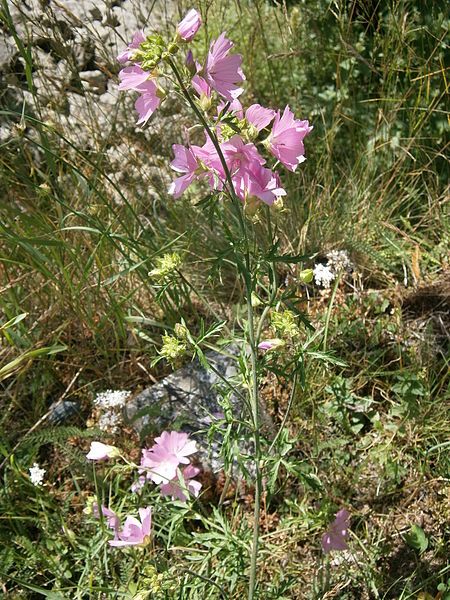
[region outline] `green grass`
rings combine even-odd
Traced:
[[[280,240],[280,253],[310,256],[303,263],[278,266],[279,289],[295,295],[294,306],[307,314],[320,332],[330,297],[297,282],[298,273],[333,248],[349,250],[356,269],[338,288],[328,331],[329,362],[305,352],[302,377],[295,391],[283,439],[285,459],[264,498],[260,566],[260,598],[418,599],[447,598],[450,593],[448,496],[450,492],[448,360],[448,115],[444,98],[449,89],[445,60],[449,23],[444,2],[327,2],[201,2],[205,33],[194,42],[196,52],[205,52],[209,39],[225,28],[244,57],[245,101],[290,108],[315,126],[306,143],[308,159],[297,174],[283,177],[288,195],[283,209],[272,214],[272,228]],[[2,489],[0,493],[1,583],[5,597],[136,598],[139,591],[156,598],[237,598],[245,595],[252,521],[248,500],[253,486],[234,491],[219,508],[217,493],[197,507],[174,510],[155,493],[148,499],[158,513],[155,546],[144,564],[138,552],[110,553],[98,521],[82,513],[96,486],[84,456],[96,429],[85,429],[95,392],[110,388],[139,390],[172,370],[164,361],[154,364],[164,331],[170,331],[182,315],[193,334],[223,318],[230,332],[241,335],[245,299],[227,243],[216,223],[226,220],[234,230],[232,211],[226,204],[201,203],[201,188],[176,202],[167,195],[171,144],[181,139],[183,125],[193,123],[176,101],[167,104],[153,120],[167,124],[143,134],[134,133],[127,98],[121,98],[110,116],[108,135],[90,122],[93,143],[89,148],[60,122],[48,123],[45,106],[32,84],[36,47],[16,33],[16,44],[23,61],[23,101],[1,92],[1,121],[15,124],[15,136],[2,144],[0,156],[0,345]],[[351,559],[328,568],[320,551],[320,538],[337,510],[344,505],[352,512]],[[277,378],[265,371],[263,394],[274,421],[280,425],[292,388],[292,374]],[[81,411],[68,427],[52,428],[45,424],[26,434],[62,395],[80,402]],[[105,494],[118,507],[129,502],[129,476],[97,474]],[[163,255],[174,252],[182,256],[182,268],[163,284],[149,274]],[[26,472],[35,460],[47,469],[45,487],[33,487]],[[423,553],[412,546],[407,534],[413,525],[421,526],[429,543]],[[262,254],[267,251],[267,222],[262,218],[251,227]],[[131,454],[139,444],[138,437],[126,430],[115,442]],[[126,161],[127,173],[120,181],[116,176],[117,161],[108,151],[121,141],[119,161]],[[312,353],[321,346],[303,328],[300,343]],[[15,32],[3,1],[1,12],[5,30]],[[114,78],[119,69],[107,48],[105,61]],[[62,56],[70,55],[70,40],[59,40]]]

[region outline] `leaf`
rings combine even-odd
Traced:
[[[67,346],[63,345],[53,345],[55,346],[41,348],[27,351],[23,353],[5,365],[0,370],[0,381],[1,381],[11,376],[24,362],[43,355],[49,355],[61,352],[67,350]]]
[[[412,525],[410,532],[405,535],[404,539],[408,546],[422,553],[428,548],[429,542],[423,529],[417,525]]]
[[[0,331],[7,329],[17,324],[25,318],[27,317],[28,313],[22,313],[14,317],[2,325],[0,325]]]

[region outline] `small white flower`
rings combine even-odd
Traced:
[[[121,421],[121,417],[120,414],[108,411],[102,414],[99,418],[97,424],[100,430],[110,433],[115,433],[118,429],[118,427]]]
[[[352,264],[348,255],[347,251],[343,250],[334,250],[329,252],[326,256],[328,260],[328,266],[335,272],[352,269]]]
[[[44,475],[47,471],[45,469],[41,469],[37,463],[34,463],[32,467],[29,470],[31,482],[36,486],[42,485],[43,481]]]
[[[313,270],[314,280],[317,285],[321,285],[325,288],[329,288],[331,283],[335,278],[335,274],[328,265],[323,265],[321,262],[315,265]]]
[[[130,396],[131,392],[123,390],[105,390],[107,391],[97,394],[97,395],[94,401],[95,404],[101,408],[105,409],[118,408],[124,405],[127,400]]]

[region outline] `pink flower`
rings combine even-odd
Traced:
[[[158,94],[158,89],[153,80],[147,80],[135,89],[141,93],[135,103],[135,109],[137,110],[139,118],[136,124],[145,124],[160,104],[161,100]]]
[[[335,519],[330,526],[327,532],[322,537],[322,546],[324,553],[328,553],[331,550],[344,550],[348,547],[346,541],[348,534],[350,516],[347,510],[341,509],[336,515]]]
[[[225,114],[232,114],[239,119],[243,119],[244,116],[242,104],[238,99],[234,99],[231,103],[229,102],[222,101],[218,104],[217,109],[218,116],[225,108],[228,104],[228,107]]]
[[[136,517],[128,516],[126,519],[122,530],[118,531],[116,539],[109,541],[109,544],[114,547],[118,547],[139,545],[143,545],[147,544],[150,538],[151,530],[151,507],[141,508],[139,510],[140,522]]]
[[[179,38],[184,41],[187,42],[191,41],[197,32],[201,25],[201,18],[199,13],[195,9],[191,9],[186,15],[182,21],[178,24],[177,29],[177,33]]]
[[[147,480],[145,476],[144,475],[140,475],[136,481],[130,486],[130,490],[134,493],[136,493],[140,491],[144,486]],[[143,470],[138,471],[141,473],[142,471]]]
[[[229,56],[228,54],[233,45],[231,41],[225,37],[225,32],[223,32],[216,41],[211,44],[208,54],[205,67],[203,71],[204,77],[208,84],[226,99],[231,101],[236,98],[242,93],[243,89],[238,87],[236,84],[244,80],[245,77],[241,69],[242,57],[238,54]]]
[[[221,144],[221,148],[223,153],[229,170],[233,176],[243,169],[249,168],[252,164],[263,165],[266,161],[259,153],[256,147],[253,143],[249,143],[245,144],[240,136],[236,134],[229,139],[228,141]]]
[[[279,174],[264,167],[254,164],[246,172],[243,179],[247,195],[261,200],[270,206],[279,198],[282,196],[286,196],[286,192],[281,186]]]
[[[192,50],[189,49],[187,53],[186,52],[185,65],[191,74],[195,74],[197,72],[196,63],[193,55]]]
[[[175,157],[171,164],[172,169],[180,173],[185,173],[172,182],[169,188],[169,193],[173,195],[175,198],[179,198],[183,192],[187,189],[192,182],[198,178],[197,171],[200,168],[196,157],[192,149],[178,144],[173,144],[172,148],[174,152]]]
[[[173,181],[169,188],[169,193],[178,199],[194,180],[208,179],[211,189],[222,189],[221,181],[225,178],[224,171],[216,149],[208,136],[207,140],[203,147],[196,146],[186,147],[176,144],[172,146],[175,155],[175,159],[171,162],[171,166],[175,171],[185,174]]]
[[[254,163],[250,168],[246,170],[243,177],[240,181],[241,188],[240,192],[244,194],[244,199],[253,197],[257,198],[267,204],[272,205],[277,198],[286,195],[286,191],[281,186],[279,175],[269,169]],[[240,193],[237,194],[241,197]]]
[[[294,119],[294,115],[290,110],[287,105],[281,117],[279,111],[277,111],[271,133],[267,141],[267,145],[270,152],[291,171],[295,171],[298,165],[305,160],[305,152],[303,142],[304,137],[312,130],[307,120],[302,121]]]
[[[191,84],[194,89],[200,97],[211,98],[211,89],[210,85],[206,81],[206,80],[197,74],[191,79]]]
[[[247,109],[245,113],[245,117],[248,122],[255,127],[258,132],[268,126],[273,119],[275,115],[275,111],[271,109],[265,108],[258,104],[253,104]]]
[[[133,37],[132,42],[128,45],[126,50],[119,54],[117,57],[118,62],[124,63],[131,60],[135,50],[139,48],[140,44],[146,40],[145,35],[142,30],[136,32]]]
[[[189,459],[186,457],[193,454],[197,451],[195,442],[190,440],[188,434],[175,432],[163,432],[162,435],[155,439],[155,444],[149,449],[144,449],[142,455],[141,466],[148,470],[147,477],[157,484],[169,482],[176,477],[178,464],[189,464]]]
[[[118,529],[119,531],[120,522],[119,518],[115,512],[106,507],[102,505],[101,510],[104,517],[106,517],[106,521],[109,528],[113,529],[115,533],[117,539]],[[98,504],[94,503],[92,506],[94,517],[99,518]]]
[[[96,461],[97,460],[103,460],[114,457],[119,456],[120,452],[116,447],[109,445],[104,444],[100,442],[93,441],[91,444],[90,450],[86,457],[87,459]]]
[[[268,351],[284,345],[284,341],[278,338],[273,338],[275,339],[268,339],[264,340],[258,344],[258,349],[265,351]]]
[[[137,65],[132,66],[122,69],[119,73],[119,80],[120,78],[119,90],[123,91],[128,90],[135,90],[139,91],[140,86],[149,80],[151,76],[148,71],[144,71],[141,67]]]
[[[173,500],[177,499],[183,502],[187,501],[186,491],[190,492],[194,497],[198,497],[202,484],[199,482],[192,479],[200,473],[200,469],[190,464],[181,471],[177,470],[180,477],[176,477],[167,483],[161,485],[161,493],[165,496],[171,496]]]

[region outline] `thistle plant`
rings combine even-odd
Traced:
[[[171,167],[177,174],[168,191],[176,200],[194,183],[207,188],[216,201],[228,202],[238,226],[238,234],[223,220],[224,235],[232,247],[234,261],[245,290],[247,313],[244,335],[248,351],[245,378],[247,385],[247,415],[233,415],[237,419],[246,421],[253,442],[255,487],[253,538],[250,559],[248,599],[254,598],[256,593],[260,511],[264,465],[260,434],[261,427],[258,372],[258,350],[267,350],[260,338],[267,318],[277,295],[275,260],[276,245],[271,226],[270,211],[266,216],[272,257],[263,262],[268,265],[271,288],[268,301],[255,303],[261,272],[261,262],[252,240],[252,218],[263,205],[270,207],[287,195],[276,167],[282,166],[293,173],[305,159],[304,139],[312,129],[307,120],[297,120],[288,105],[282,111],[255,103],[245,108],[240,101],[245,78],[242,68],[242,56],[233,52],[233,43],[224,32],[211,42],[207,55],[203,61],[185,49],[201,27],[201,16],[193,8],[179,24],[172,40],[166,40],[157,32],[138,31],[129,45],[117,58],[120,63],[131,63],[119,72],[119,89],[139,94],[135,103],[139,124],[145,125],[170,93],[181,95],[193,114],[193,124],[203,129],[203,145],[174,143]],[[300,333],[294,315],[291,311],[278,311],[271,316],[272,325],[280,336],[294,338]],[[183,342],[166,334],[161,354],[172,361],[178,355]],[[196,473],[189,465],[180,475],[184,488],[198,490],[191,482]],[[176,472],[173,468],[169,476],[165,473],[169,488],[165,491],[175,497],[185,496],[173,483]],[[143,536],[144,521],[135,523],[137,539]],[[150,456],[144,455],[142,468],[155,467]],[[271,348],[283,345],[283,341],[272,341]],[[144,519],[151,518],[146,512]]]

